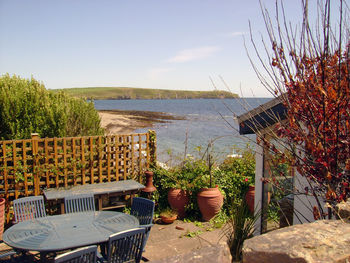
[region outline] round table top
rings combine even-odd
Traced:
[[[116,233],[130,229],[139,227],[139,222],[137,218],[131,215],[118,212],[108,211],[98,211],[94,212],[73,213],[51,216],[25,221],[12,226],[3,233],[3,241],[10,246],[18,249],[32,251],[58,251],[78,247],[106,242],[111,234]]]

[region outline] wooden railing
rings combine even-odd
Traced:
[[[33,134],[31,139],[0,141],[0,197],[4,197],[6,201],[7,220],[9,220],[9,207],[12,200],[24,196],[37,195],[41,194],[43,189],[52,188],[67,187],[75,185],[96,183],[130,179],[135,179],[141,182],[141,176],[150,166],[155,160],[156,156],[155,133],[151,132],[126,135],[80,137],[54,138],[39,138],[38,134]]]

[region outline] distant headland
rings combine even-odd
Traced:
[[[97,100],[108,100],[106,99],[115,100],[140,99],[206,99],[229,98],[238,98],[237,94],[226,91],[219,90],[207,91],[197,91],[175,90],[151,89],[136,88],[126,87],[88,87],[84,88],[80,88],[58,89],[52,91],[56,92],[63,91],[68,94],[72,96],[81,98]]]

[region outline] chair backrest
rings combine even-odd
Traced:
[[[143,247],[143,242],[145,235],[145,228],[138,228],[124,231],[114,234],[109,237],[107,255],[107,263],[113,263],[132,262],[139,263],[142,257]]]
[[[85,212],[90,211],[96,211],[95,207],[94,196],[93,194],[79,194],[77,195],[72,195],[64,198],[65,208],[65,213]]]
[[[154,201],[144,198],[138,197],[136,197],[132,199],[131,214],[137,218],[138,218],[140,225],[145,225],[152,224],[153,217],[154,213],[154,209],[155,205]]]
[[[46,213],[43,196],[29,196],[31,197],[26,197],[17,199],[13,201],[13,208],[15,223],[16,223],[36,218],[46,217]]]
[[[54,262],[55,263],[93,263],[97,262],[97,245],[92,245],[94,246],[90,246],[81,248],[71,251],[65,253],[55,257]]]

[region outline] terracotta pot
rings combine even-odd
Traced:
[[[2,240],[3,231],[4,231],[5,214],[5,200],[4,198],[0,198],[0,240]]]
[[[177,211],[178,215],[178,218],[182,219],[185,215],[185,209],[189,202],[189,195],[187,191],[186,190],[171,188],[168,192],[168,201],[170,205],[173,210]]]
[[[256,207],[254,207],[255,191],[255,186],[249,186],[249,190],[247,192],[245,196],[246,202],[251,213],[254,213],[254,208]]]
[[[169,216],[160,216],[163,223],[168,224],[173,223],[177,218],[177,216],[167,217]]]
[[[200,190],[200,191],[197,195],[197,202],[201,212],[204,221],[208,221],[220,212],[221,208],[223,204],[223,196],[217,187],[215,188],[204,188]]]
[[[249,209],[251,213],[254,213],[255,207],[254,201],[255,199],[255,186],[249,186],[249,189],[245,196],[246,201]],[[268,203],[270,203],[270,200],[271,194],[272,193],[268,192]]]

